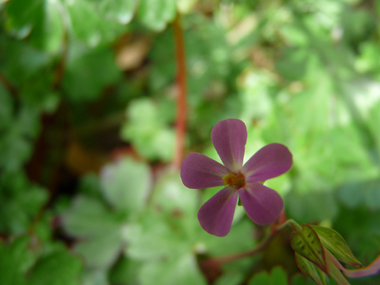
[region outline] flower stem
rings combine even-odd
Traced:
[[[292,219],[290,219],[288,220],[282,224],[276,227],[275,230],[278,231],[282,230],[284,227],[289,226],[296,232],[302,231],[302,227],[296,222]]]
[[[274,237],[277,234],[270,234],[270,235],[266,237],[264,241],[258,246],[254,249],[249,251],[239,253],[226,256],[217,258],[209,259],[204,262],[206,263],[214,264],[213,263],[223,264],[235,261],[244,258],[252,256],[262,251],[270,242]]]
[[[185,53],[185,49],[183,31],[180,20],[180,16],[178,13],[173,23],[173,29],[175,41],[176,58],[177,66],[177,83],[178,87],[177,102],[176,132],[176,142],[174,158],[173,163],[175,168],[179,169],[182,161],[184,150],[184,145],[186,130],[186,115],[187,111],[186,94],[186,72]]]
[[[255,249],[248,251],[234,254],[220,257],[216,258],[212,258],[204,261],[202,265],[209,265],[216,264],[216,263],[220,265],[226,263],[232,262],[240,259],[252,256],[260,252],[265,249],[265,248],[280,231],[287,226],[291,226],[294,231],[298,232],[302,229],[300,225],[292,219],[290,219],[278,226],[272,231],[269,234],[260,245],[258,245]]]

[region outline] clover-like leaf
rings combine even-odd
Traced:
[[[61,9],[59,1],[37,0],[32,1],[26,0],[15,0],[13,1],[9,1],[6,11],[7,21],[7,29],[18,38],[23,38],[29,35],[30,41],[36,46],[46,51],[54,53],[58,52],[61,46],[64,30],[61,13]]]
[[[78,257],[73,255],[61,244],[56,243],[54,246],[44,249],[43,243],[36,247],[35,241],[26,236],[20,236],[13,241],[10,245],[0,242],[0,284],[5,285],[11,285],[15,284],[20,285],[79,285],[78,278],[82,270],[82,264]]]
[[[324,249],[315,231],[308,225],[303,225],[302,230],[294,234],[291,241],[291,245],[294,250],[299,254],[313,263],[320,268],[323,272],[328,273],[328,269]]]
[[[140,0],[138,14],[141,22],[153,30],[162,31],[165,27],[167,23],[173,20],[176,14],[176,2],[173,0]]]
[[[339,233],[332,229],[320,226],[313,225],[312,227],[318,235],[322,244],[327,249],[340,261],[355,267],[362,267],[362,264],[356,259],[343,237]]]
[[[199,270],[194,255],[187,253],[177,257],[178,258],[171,258],[164,260],[153,261],[144,263],[139,273],[140,281],[142,285],[158,284],[177,285],[175,284],[187,285],[191,285],[196,284],[203,285],[207,284],[203,276]]]
[[[144,163],[137,162],[130,158],[120,159],[117,163],[110,164],[103,168],[101,176],[101,181],[105,197],[112,206],[119,211],[123,211],[128,214],[132,215],[142,210],[150,188],[151,180],[151,175],[149,167]]]
[[[257,274],[252,278],[248,284],[251,285],[284,285],[288,284],[287,280],[287,276],[286,274],[282,268],[277,266],[273,268],[270,274],[264,271]]]
[[[28,250],[28,245],[31,240],[27,237],[22,236],[14,240],[10,246],[2,242],[0,244],[0,284],[17,284],[22,285],[27,284],[23,276],[30,267],[32,266],[35,259],[31,251]]]
[[[114,19],[118,21],[118,22],[122,24],[126,24],[130,22],[132,20],[135,8],[137,1],[135,0],[121,0],[117,1],[107,0],[102,0],[99,4],[99,8],[104,14],[107,19]]]
[[[86,267],[100,269],[110,267],[117,258],[118,254],[123,246],[122,235],[123,220],[120,220],[117,213],[110,212],[102,203],[95,199],[83,196],[79,196],[74,201],[71,207],[66,210],[62,215],[63,227],[68,234],[74,237],[78,237],[82,240],[75,246],[75,250],[84,258]]]
[[[299,268],[304,274],[308,276],[318,285],[327,285],[327,275],[323,273],[320,269],[307,259],[302,256],[296,252],[295,253],[295,257],[297,264]]]
[[[141,98],[133,101],[129,106],[127,110],[127,115],[128,119],[121,129],[121,134],[122,138],[132,143],[140,154],[153,160],[171,161],[174,151],[174,146],[175,136],[173,130],[169,127],[170,119],[164,117],[160,111],[162,108],[155,104],[153,100],[146,98]],[[170,112],[170,108],[166,113]]]
[[[37,261],[32,270],[28,279],[28,285],[80,285],[78,277],[82,270],[82,264],[80,260],[76,257],[71,254],[63,248],[52,252],[43,257]]]
[[[114,55],[110,48],[106,47],[100,47],[92,49],[88,48],[77,42],[70,45],[70,51],[67,62],[67,68],[63,79],[62,86],[69,99],[74,102],[90,100],[97,98],[105,87],[116,83],[119,79],[121,75],[120,71],[117,67],[114,59]],[[81,14],[79,17],[84,18],[85,16]],[[93,32],[97,32],[95,27]]]

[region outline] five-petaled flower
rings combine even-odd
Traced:
[[[217,162],[200,153],[190,153],[183,161],[181,167],[181,176],[183,184],[188,188],[197,189],[219,186],[225,186],[203,205],[198,212],[198,219],[203,229],[209,233],[218,236],[226,236],[230,230],[238,197],[240,197],[241,202],[248,216],[256,223],[262,225],[269,225],[276,221],[283,208],[283,200],[277,192],[263,185],[266,180],[280,175],[288,171],[292,164],[292,155],[285,145],[275,143],[269,144],[261,149],[255,154],[243,165],[245,146],[247,139],[247,130],[245,124],[237,119],[228,119],[219,122],[213,129],[211,135],[212,142],[224,165]]]

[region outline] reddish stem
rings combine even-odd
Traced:
[[[186,130],[186,115],[187,111],[186,94],[186,75],[185,52],[184,39],[182,27],[180,22],[180,18],[179,13],[173,23],[173,29],[175,41],[176,58],[177,66],[177,84],[178,88],[177,101],[176,133],[176,142],[174,158],[173,163],[176,168],[179,169],[182,161],[184,150],[184,146]]]
[[[216,264],[220,264],[219,265],[235,261],[244,258],[249,257],[255,255],[265,249],[276,235],[286,226],[292,226],[293,230],[297,230],[297,225],[300,229],[300,227],[295,221],[291,219],[286,221],[286,215],[284,209],[281,214],[279,219],[276,224],[272,225],[269,234],[260,245],[258,245],[255,249],[248,251],[234,254],[215,258],[211,258],[203,261],[203,266],[211,266]]]
[[[233,254],[216,258],[212,258],[204,261],[203,264],[206,265],[219,264],[219,265],[236,261],[241,259],[244,258],[253,256],[265,249],[266,247],[272,240],[277,233],[272,233],[258,246],[254,249],[249,251]]]

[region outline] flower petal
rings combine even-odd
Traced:
[[[229,169],[234,172],[240,171],[243,164],[245,146],[247,139],[247,130],[245,124],[241,120],[235,119],[228,119],[219,122],[213,129],[211,134],[211,138],[214,146],[217,152],[224,164]]]
[[[220,237],[224,236],[228,234],[231,228],[232,223],[237,201],[238,193],[234,188],[227,186],[218,192],[205,203],[200,209],[198,213],[198,219],[202,227],[205,231],[209,233]]]
[[[238,190],[240,197],[242,203],[247,214],[253,222],[262,225],[268,225],[274,223],[278,218],[283,208],[284,203],[280,195],[275,191],[259,183],[247,183],[245,188],[242,188]]]
[[[199,189],[225,185],[222,177],[231,172],[226,168],[226,167],[212,159],[202,154],[198,153],[189,153],[183,161],[181,167],[181,172],[180,174],[184,185],[189,188],[195,189]]]
[[[278,176],[286,172],[291,168],[292,164],[292,155],[286,146],[278,143],[273,143],[263,147],[250,158],[245,164],[242,169],[242,173],[247,177],[249,182],[257,182],[264,181],[271,178]]]

